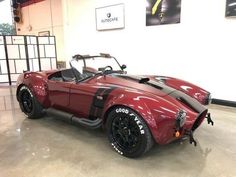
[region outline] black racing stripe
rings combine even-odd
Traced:
[[[98,109],[97,110],[96,115],[97,117],[101,117],[102,115],[105,103],[106,102],[108,97],[113,90],[117,88],[118,87],[112,87],[108,89],[103,92],[102,95],[103,98],[102,103]]]
[[[124,75],[116,75],[116,77],[122,78],[127,80],[134,81],[138,83],[147,85],[159,90],[160,90],[165,93],[168,94],[174,91],[175,91],[175,89],[163,84],[159,82],[150,80],[150,81],[142,83],[139,82],[143,79],[146,79],[141,77],[136,76]]]
[[[96,112],[96,108],[94,104],[96,102],[97,98],[97,96],[98,96],[103,92],[105,91],[105,88],[101,88],[97,89],[97,90],[93,98],[93,100],[90,107],[89,116],[90,119],[96,119],[95,112]]]

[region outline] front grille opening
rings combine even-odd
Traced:
[[[192,127],[192,131],[196,130],[200,125],[206,116],[208,110],[207,109],[200,114],[199,115],[195,122],[194,123]]]

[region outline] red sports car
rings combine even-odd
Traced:
[[[159,76],[140,76],[128,75],[124,70],[126,66],[120,65],[116,59],[108,54],[101,54],[96,56],[82,55],[75,55],[70,63],[71,67],[70,69],[55,70],[38,72],[26,72],[20,75],[17,82],[17,99],[19,102],[21,110],[30,118],[39,118],[45,113],[73,124],[79,124],[87,127],[94,128],[104,127],[107,131],[108,138],[112,147],[120,154],[129,157],[137,157],[148,151],[152,146],[154,142],[163,145],[184,136],[189,136],[190,143],[197,144],[193,137],[193,132],[199,127],[203,120],[207,117],[208,123],[214,124],[205,106],[210,102],[210,93],[190,83],[174,78]]]

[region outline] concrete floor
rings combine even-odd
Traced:
[[[232,108],[214,105],[208,106],[215,122],[215,127],[209,126],[206,122],[196,131],[195,136],[198,142],[197,148],[189,144],[187,140],[181,140],[165,146],[155,146],[151,151],[140,158],[136,159],[129,159],[119,155],[110,147],[104,132],[100,130],[89,130],[85,128],[70,125],[50,117],[34,120],[27,119],[19,109],[18,103],[15,99],[15,88],[4,87],[0,87],[0,177],[85,177],[114,177],[118,176],[139,177],[155,177],[159,176],[163,177],[168,176],[175,177],[236,177],[236,108]]]

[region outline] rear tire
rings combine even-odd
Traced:
[[[38,102],[36,98],[33,94],[31,90],[26,86],[22,86],[19,91],[18,96],[18,98],[21,110],[29,117],[27,118],[34,119],[39,118],[43,116],[43,108],[39,102]]]
[[[109,113],[108,118],[106,124],[108,138],[112,147],[120,154],[129,157],[133,158],[141,156],[141,155],[150,150],[153,145],[153,141],[152,136],[148,127],[142,117],[132,110],[126,107],[120,106],[115,108]]]

